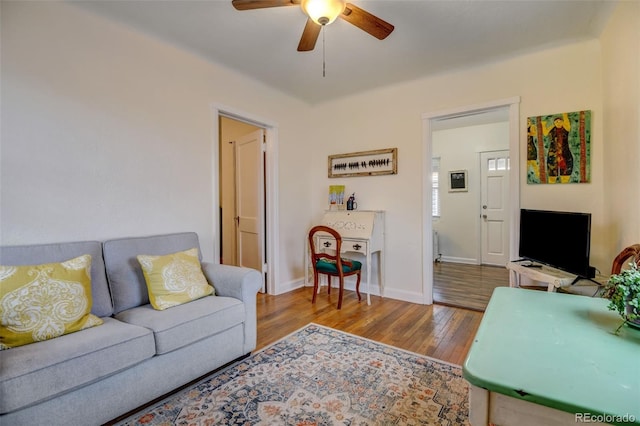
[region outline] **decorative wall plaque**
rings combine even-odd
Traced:
[[[397,174],[397,148],[386,149],[331,155],[328,158],[328,178],[344,177],[367,176]]]

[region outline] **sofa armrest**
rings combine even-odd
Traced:
[[[246,303],[251,300],[255,305],[255,298],[257,293],[262,285],[261,278],[259,272],[253,269],[220,264],[216,264],[209,262],[202,262],[202,268],[206,278],[214,287],[217,295],[221,296],[234,297]]]
[[[259,272],[253,269],[233,266],[229,265],[216,264],[209,262],[202,262],[202,268],[205,276],[215,289],[215,294],[219,296],[233,297],[242,301],[245,306],[245,325],[244,330],[245,334],[244,345],[245,353],[248,353],[255,349],[257,342],[257,327],[256,296],[262,285],[262,280]]]

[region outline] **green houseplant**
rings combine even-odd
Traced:
[[[640,268],[635,262],[631,262],[628,269],[622,270],[620,273],[612,275],[609,279],[604,290],[603,297],[609,299],[608,309],[617,312],[624,320],[622,324],[614,331],[616,335],[625,322],[634,327],[640,327]]]

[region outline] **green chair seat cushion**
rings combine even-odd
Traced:
[[[324,273],[338,273],[336,262],[332,260],[321,259],[316,263],[316,267],[319,272]],[[353,266],[351,268],[343,263],[342,267],[344,273],[348,273],[356,270],[360,270],[362,266],[361,262],[354,260],[342,258],[342,262],[346,261],[351,262]]]

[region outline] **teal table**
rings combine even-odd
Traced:
[[[612,333],[621,322],[620,316],[606,308],[608,301],[604,299],[504,287],[494,291],[463,367],[464,378],[470,383],[470,421],[473,426],[493,423],[501,425],[574,425],[578,423],[627,425],[640,423],[640,330],[625,325],[617,336]]]

